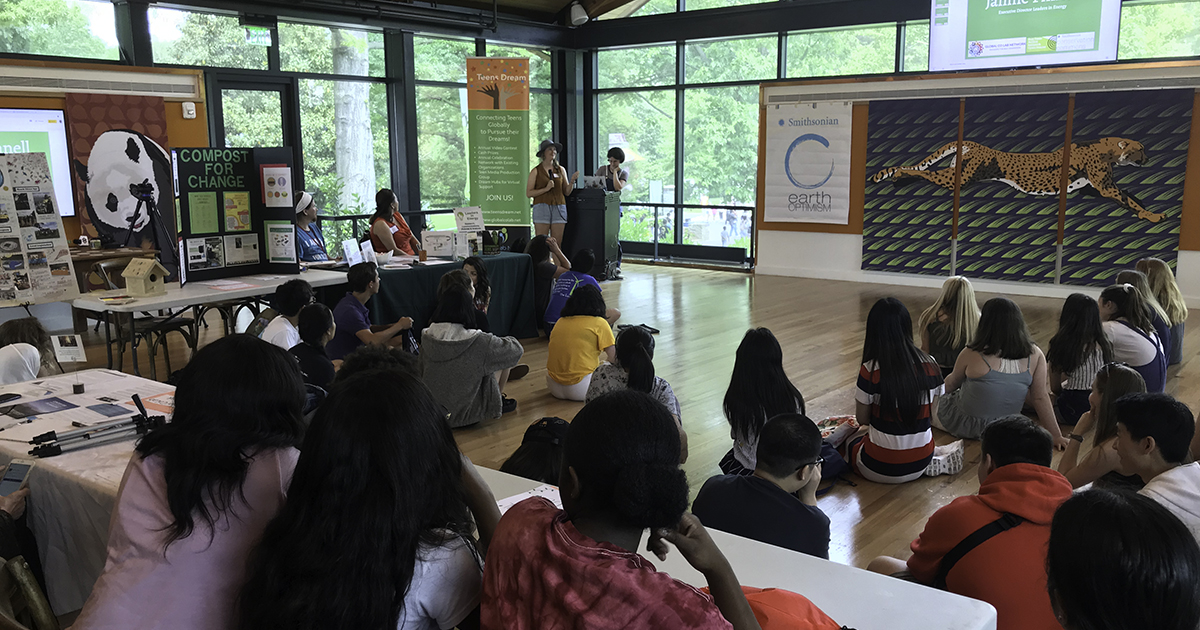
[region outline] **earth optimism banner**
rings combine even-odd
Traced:
[[[529,226],[531,222],[531,205],[525,193],[528,173],[532,167],[529,152],[529,60],[525,58],[471,58],[466,59],[467,74],[468,134],[471,205],[481,207],[485,223],[489,226]]]
[[[848,102],[817,102],[794,105],[768,106],[764,111],[766,134],[765,221],[848,224],[849,206],[852,104]]]

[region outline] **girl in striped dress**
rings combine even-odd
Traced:
[[[858,423],[867,429],[865,433],[851,441],[847,451],[852,465],[860,476],[875,482],[897,484],[914,480],[921,477],[933,456],[935,446],[931,429],[933,410],[937,397],[943,393],[944,386],[940,368],[934,358],[917,348],[912,339],[912,320],[906,307],[896,298],[884,298],[875,303],[868,316],[862,363],[857,383],[856,412]]]

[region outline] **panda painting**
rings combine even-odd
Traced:
[[[164,257],[173,250],[175,234],[170,155],[157,143],[141,133],[130,130],[110,130],[101,134],[94,142],[86,165],[76,160],[75,167],[78,175],[83,182],[86,209],[99,237],[123,245],[127,240],[132,246],[155,247],[153,227],[145,204],[134,220],[139,198],[131,191],[131,185],[148,185],[153,192],[153,198],[159,211],[157,218],[164,224],[158,227],[160,243]],[[134,237],[129,238],[131,229]]]

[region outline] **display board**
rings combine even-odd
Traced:
[[[929,71],[969,70],[1102,62],[1116,60],[1121,0],[931,0]]]
[[[763,115],[767,118],[764,211],[764,221],[848,224],[849,216],[852,106],[850,102],[839,101],[778,105],[768,108]]]
[[[75,214],[71,183],[71,169],[68,155],[66,123],[63,111],[50,109],[0,109],[0,153],[6,154],[27,153],[42,153],[46,155],[55,186],[55,198],[60,204],[58,211],[59,216],[71,216]]]
[[[45,153],[21,153],[17,154],[0,154],[0,307],[6,307],[69,300],[80,295],[59,208],[55,187],[51,177],[51,169]]]
[[[181,261],[181,282],[209,280],[259,273],[299,273],[294,220],[293,156],[291,148],[177,148],[172,151],[177,201],[179,233],[178,247]]]
[[[958,132],[959,99],[930,99],[874,102],[869,106],[866,172],[875,175],[867,182],[865,190],[862,265],[863,270],[945,276],[950,274],[954,206],[952,190],[925,179],[899,177],[903,168],[924,156],[952,153]]]
[[[529,60],[525,58],[471,58],[466,59],[470,193],[471,205],[481,207],[487,224],[491,226],[529,226],[531,219],[531,206],[525,193],[528,174],[532,167],[529,152]]]

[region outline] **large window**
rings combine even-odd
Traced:
[[[300,83],[300,110],[306,187],[313,193],[322,214],[362,214],[374,210],[374,194],[379,188],[391,188],[391,181],[386,89],[385,84],[358,81],[302,79]]]
[[[883,73],[893,73],[896,65],[896,27],[894,23],[850,28],[812,30],[789,33],[787,41],[787,76],[796,78]]]
[[[676,46],[672,44],[645,47],[610,49],[597,51],[597,65],[600,88],[666,86],[676,83]]]
[[[776,36],[743,39],[699,41],[688,42],[684,49],[685,79],[686,83],[707,83],[741,81],[755,79],[766,80],[776,78],[777,72],[778,40]]]
[[[905,23],[903,33],[903,56],[901,60],[901,72],[922,72],[928,70],[929,41],[929,20]]]
[[[466,88],[417,85],[418,156],[421,206],[425,210],[466,206],[468,199],[467,123],[466,114]]]
[[[282,120],[282,94],[276,91],[225,89],[220,91],[224,118],[225,147],[278,147],[283,145]]]
[[[241,26],[236,16],[210,14],[154,7],[150,7],[149,16],[153,57],[156,64],[172,64],[194,66],[264,70],[268,69],[268,47],[253,45],[247,42],[245,28]]]
[[[1200,3],[1194,0],[1185,2],[1122,2],[1118,57],[1122,60],[1200,56]]]
[[[3,0],[0,4],[0,52],[110,60],[119,59],[113,4],[107,1],[67,0]]]
[[[361,31],[302,24],[280,23],[278,27],[281,69],[287,71],[355,76],[385,77],[383,38],[382,32]]]
[[[488,42],[486,46],[487,57],[511,57],[528,58],[530,65],[530,88],[551,89],[551,64],[552,56],[549,50]]]

